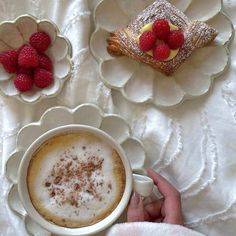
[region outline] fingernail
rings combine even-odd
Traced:
[[[140,201],[140,197],[138,193],[134,192],[131,199],[130,205],[134,206],[134,207],[138,205]]]

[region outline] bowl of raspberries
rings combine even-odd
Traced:
[[[23,15],[12,21],[6,21],[0,24],[0,90],[3,95],[14,97],[25,103],[35,103],[44,98],[53,97],[57,95],[61,90],[66,79],[70,77],[72,65],[71,57],[72,55],[72,48],[68,39],[61,35],[56,25],[52,22],[48,20],[39,20],[32,16],[28,15]]]

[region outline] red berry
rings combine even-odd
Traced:
[[[167,44],[163,44],[165,43],[158,45],[155,49],[154,47],[153,54],[154,59],[161,61],[162,61],[166,59],[170,56],[170,49]]]
[[[156,36],[158,39],[162,40],[166,40],[168,37],[170,33],[170,29],[169,22],[167,20],[163,19],[158,19],[160,20],[156,20],[153,24],[153,29],[152,27],[153,32]]]
[[[139,38],[139,46],[141,50],[141,51],[145,52],[150,50],[155,46],[156,38],[154,34],[150,31],[147,31],[143,33]]]
[[[34,82],[37,87],[42,88],[48,87],[53,81],[53,77],[52,73],[44,69],[40,68],[36,68],[34,72]]]
[[[17,49],[17,53],[19,54],[22,49],[26,46],[30,46],[26,44],[24,44]]]
[[[14,85],[17,90],[21,92],[23,92],[31,90],[33,86],[33,81],[29,75],[23,74],[18,74],[15,79],[14,81]]]
[[[18,59],[18,55],[17,51],[13,50],[9,50],[9,51],[2,52],[0,55],[0,62],[3,66],[6,72],[11,73],[15,73],[17,71],[18,63],[17,64]]]
[[[38,55],[39,59],[39,67],[49,71],[52,72],[53,68],[52,62],[50,58],[45,54],[40,54]]]
[[[30,45],[35,48],[38,52],[43,52],[48,48],[51,43],[51,40],[48,34],[42,31],[43,32],[37,32],[31,35],[30,40]]]
[[[16,73],[17,75],[20,74],[25,74],[30,76],[31,78],[33,75],[33,70],[30,68],[25,68],[22,67],[18,68],[18,69]]]
[[[24,46],[21,50],[19,54],[18,61],[19,66],[27,68],[33,67],[37,67],[39,65],[39,61],[37,52],[36,51],[33,47],[29,46]]]
[[[178,31],[172,31],[168,38],[168,44],[171,49],[177,49],[181,47],[184,43],[184,36],[182,32]]]

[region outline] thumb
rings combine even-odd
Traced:
[[[141,198],[139,194],[135,192],[134,192],[131,198],[128,208],[127,218],[128,222],[135,222],[144,221],[145,219],[144,206]]]

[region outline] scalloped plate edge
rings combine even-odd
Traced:
[[[69,108],[65,106],[58,106],[50,108],[44,112],[39,121],[30,123],[31,124],[26,125],[20,129],[17,135],[17,140],[21,130],[33,124],[38,126],[42,125],[43,120],[45,115],[52,110],[56,109],[60,109],[65,110],[71,114],[73,115],[78,109],[87,106],[93,107],[99,111],[102,118],[113,116],[122,119],[127,125],[130,131],[131,129],[129,125],[125,119],[121,116],[117,114],[111,114],[103,112],[101,108],[98,106],[94,104],[90,103],[84,103],[74,108]],[[136,169],[133,169],[133,173],[146,175],[147,173],[144,167],[146,159],[146,151],[145,151],[143,143],[139,139],[135,137],[129,131],[129,135],[122,143],[129,139],[129,138],[134,140],[138,142],[142,149],[143,149],[145,156],[143,163],[143,165]],[[18,182],[14,183],[9,179],[12,184],[8,191],[7,196],[7,201],[10,208],[16,215],[22,218],[25,223],[25,219],[28,215],[27,212],[24,216],[19,213],[16,211],[10,206],[8,197],[10,192],[14,186],[18,184],[16,183]],[[11,153],[9,159],[14,153],[24,150],[19,150],[17,146],[15,150]],[[32,234],[31,232],[26,229],[28,233]],[[38,235],[34,234],[32,235],[36,236]],[[6,165],[5,163],[5,167],[6,169]]]
[[[101,68],[103,61],[103,60],[97,57],[96,54],[92,48],[91,45],[92,40],[94,36],[99,29],[103,29],[98,25],[96,24],[95,30],[93,32],[90,39],[90,46],[91,52],[94,58],[95,58],[99,65],[99,74],[102,81],[108,88],[121,92],[122,96],[128,101],[134,104],[141,104],[143,105],[148,104],[152,104],[157,107],[163,109],[170,109],[174,108],[188,100],[190,100],[203,97],[204,96],[209,93],[213,85],[214,80],[220,76],[226,71],[229,66],[230,62],[230,54],[229,47],[235,35],[234,27],[232,22],[229,17],[224,11],[223,9],[224,3],[223,5],[223,0],[221,0],[221,9],[216,15],[212,16],[209,20],[213,18],[218,14],[220,13],[224,15],[227,19],[229,22],[231,26],[231,35],[227,42],[226,41],[224,45],[221,45],[225,48],[228,58],[227,64],[224,69],[220,72],[216,74],[211,75],[211,80],[210,85],[207,91],[200,95],[195,96],[184,93],[184,95],[181,100],[177,101],[176,104],[170,105],[163,105],[155,103],[154,103],[152,98],[150,98],[143,102],[136,102],[126,96],[125,92],[124,91],[124,86],[122,87],[116,87],[109,84],[104,78],[101,72]],[[94,9],[93,14],[93,19],[95,23],[95,18],[96,10],[103,0],[100,0],[99,2]]]

